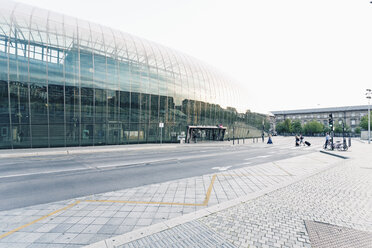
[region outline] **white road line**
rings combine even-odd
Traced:
[[[250,160],[260,158],[266,158],[271,156],[273,155],[261,155],[263,156],[259,156],[247,158],[244,160]]]
[[[225,171],[232,167],[233,166],[228,166],[224,167],[214,167],[210,169],[214,169],[213,170]]]
[[[76,168],[60,170],[53,170],[41,172],[28,173],[0,176],[0,180],[1,179],[26,176],[41,175],[49,174],[62,173],[70,172],[85,171],[93,170],[98,169],[108,169],[112,168],[129,167],[137,166],[154,163],[164,162],[176,160],[178,159],[166,159],[164,160],[143,161],[140,161],[136,163],[122,164],[124,163],[117,164],[113,164],[97,166],[92,166],[81,168]]]

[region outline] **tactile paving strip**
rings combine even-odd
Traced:
[[[349,228],[339,226],[331,225],[331,224],[314,221],[305,220],[305,225],[308,232],[312,248],[352,248],[363,248],[372,247],[372,232],[361,231]]]

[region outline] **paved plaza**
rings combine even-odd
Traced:
[[[117,247],[263,247],[372,247],[372,158],[371,149],[368,145],[355,144],[351,159],[339,161],[336,166],[312,176],[257,198],[177,226],[118,246]],[[327,242],[320,242],[319,236],[331,236],[329,230],[323,232],[318,230],[318,236],[309,237],[307,221],[330,225],[337,227],[337,233],[341,233],[341,229],[352,230],[355,234],[348,239],[340,239],[342,235],[328,237]],[[107,239],[106,244],[109,248],[111,244]],[[104,247],[102,242],[95,247]]]
[[[250,166],[250,159],[246,160],[247,166],[236,169],[218,168],[215,173],[99,194],[62,201],[9,210],[0,212],[0,247],[81,247],[87,245],[94,247],[310,247],[313,242],[307,231],[306,221],[314,221],[352,229],[369,234],[372,230],[371,199],[372,195],[372,160],[369,145],[355,141],[351,150],[345,153],[333,152],[337,155],[350,157],[345,159],[316,151],[301,156]],[[267,154],[278,152],[267,148]],[[298,149],[310,149],[305,146]]]

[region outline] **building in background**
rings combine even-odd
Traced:
[[[256,119],[266,117],[243,112],[248,108],[239,104],[241,91],[235,84],[213,68],[191,57],[160,45],[107,27],[30,6],[9,1],[2,1],[0,8],[0,148],[18,148],[105,145],[159,142],[176,142],[178,137],[188,134],[200,139],[215,140],[253,135],[261,128],[261,121]]]
[[[361,106],[357,106],[335,107],[327,108],[305,109],[296,110],[278,111],[270,111],[275,117],[275,122],[278,123],[282,122],[286,119],[290,119],[292,121],[298,120],[303,125],[311,121],[315,120],[321,123],[325,126],[328,126],[328,121],[330,113],[333,115],[334,125],[342,125],[343,121],[347,126],[351,127],[351,131],[354,132],[355,128],[359,126],[361,118],[368,114],[368,105],[363,105]]]

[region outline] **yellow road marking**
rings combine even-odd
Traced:
[[[255,174],[220,174],[218,175],[225,176],[236,176],[241,177],[256,176],[281,176],[286,177],[291,176],[293,175],[271,175]]]
[[[217,176],[215,173],[212,177],[211,182],[209,186],[204,200],[202,204],[194,203],[180,203],[162,202],[140,201],[136,201],[114,200],[82,200],[85,202],[102,202],[121,203],[144,204],[153,204],[170,205],[193,206],[207,206],[208,203],[210,199],[211,193],[213,189],[213,186]],[[59,212],[64,211],[80,203],[82,201],[77,201],[65,207],[57,210],[39,218],[33,221],[10,231],[1,235],[0,234],[0,239],[1,239],[11,234],[29,226],[42,220],[55,214]],[[243,174],[220,174],[218,175],[225,176],[280,176],[292,176],[292,175],[284,170],[278,166],[278,167],[290,175],[265,175]]]
[[[202,204],[184,203],[180,203],[162,202],[154,202],[138,201],[134,201],[116,200],[83,200],[86,202],[103,202],[120,203],[124,203],[141,204],[153,204],[170,205],[174,205],[191,206],[205,206]]]
[[[24,225],[14,229],[8,232],[1,235],[0,238],[1,239],[11,234],[29,226],[40,221],[57,213],[68,209],[80,203],[80,201],[77,201],[63,208],[57,210],[53,212],[41,217],[40,218],[33,221]]]
[[[294,175],[290,173],[278,165],[274,162],[271,162],[281,170],[283,171],[290,176],[292,176]]]
[[[212,191],[214,182],[217,176],[216,174],[214,175],[213,176],[207,192],[204,202],[203,201],[203,206],[206,206],[208,203],[210,198],[211,192]]]

